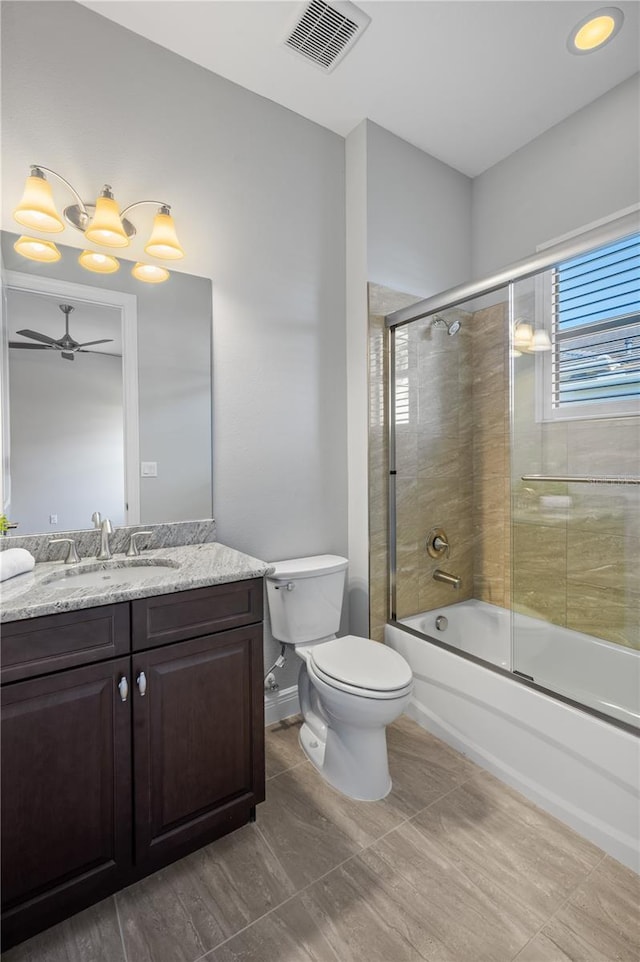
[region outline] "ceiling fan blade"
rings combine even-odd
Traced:
[[[91,353],[103,357],[116,357],[121,358],[122,354],[103,351],[99,352],[80,348],[74,353]]]
[[[111,343],[114,339],[102,339],[89,342],[84,342],[78,345],[79,348],[83,348],[88,346],[106,343]]]
[[[16,333],[23,336],[28,337],[46,344],[53,345],[57,345],[57,341],[54,339],[44,334],[27,329],[17,331]]]
[[[43,350],[51,350],[50,346],[43,344],[33,344],[25,342],[20,342],[10,341],[8,346],[11,348],[34,350],[42,351]]]
[[[74,361],[75,357],[74,353],[69,353],[65,351],[62,351],[61,354],[62,358],[72,361]]]

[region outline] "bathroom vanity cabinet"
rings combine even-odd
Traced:
[[[2,852],[3,946],[12,945],[200,846],[248,822],[265,793],[262,643],[262,578],[248,580],[4,624],[2,634]]]

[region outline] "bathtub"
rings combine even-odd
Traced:
[[[640,652],[534,618],[477,600],[469,600],[454,605],[402,619],[401,623],[446,644],[505,669],[517,669],[518,673],[540,685],[636,727],[640,729]],[[447,618],[448,626],[439,630],[435,621],[441,614]],[[513,618],[513,649],[511,645],[511,626]]]
[[[518,670],[544,686],[563,689],[562,693],[629,722],[638,715],[638,692],[640,688],[640,654],[524,615],[514,615],[513,653],[510,638],[511,612],[473,599],[408,618],[385,627],[385,642],[403,655],[412,667],[415,681],[414,692],[407,713],[428,730],[488,770],[635,871],[640,871],[640,743],[636,735],[480,664],[455,652],[460,651],[509,670],[512,658]],[[449,646],[450,651],[416,635],[417,630]],[[435,623],[440,614],[448,619],[446,630],[438,631]]]

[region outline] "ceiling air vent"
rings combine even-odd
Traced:
[[[338,0],[330,4],[320,0],[312,0],[305,7],[292,30],[285,41],[285,46],[302,58],[311,62],[325,72],[330,72],[350,50],[370,23],[370,17],[352,3]]]

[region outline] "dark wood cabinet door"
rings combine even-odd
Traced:
[[[261,578],[221,584],[132,601],[132,647],[134,651],[148,649],[208,635],[261,621],[263,617],[263,582]]]
[[[3,624],[0,640],[0,677],[3,684],[107,660],[126,654],[130,651],[130,619],[129,604],[121,603],[33,618]]]
[[[250,809],[264,799],[264,726],[261,624],[231,630],[133,655],[133,698],[135,781],[136,860],[138,867],[149,871],[247,822]]]
[[[131,862],[131,695],[123,702],[117,685],[124,676],[130,684],[130,659],[125,657],[3,687],[2,692],[1,766],[2,772],[2,869],[3,943],[10,945],[110,893],[126,881]]]

